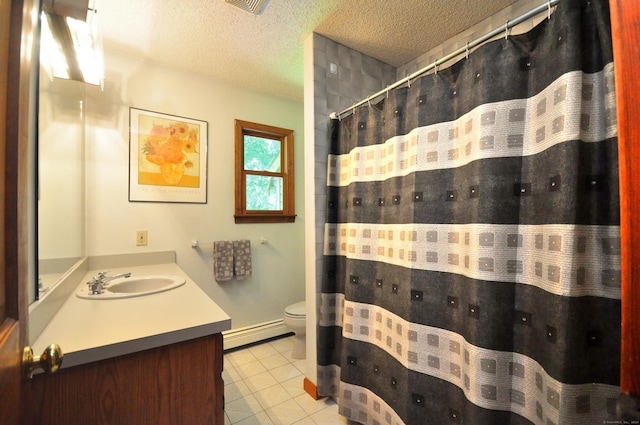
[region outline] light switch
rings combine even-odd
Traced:
[[[147,237],[148,235],[147,230],[138,230],[136,233],[136,245],[139,246],[146,246],[147,244]]]

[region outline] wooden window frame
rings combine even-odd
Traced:
[[[287,129],[235,119],[235,223],[283,223],[295,221],[294,167],[294,131]],[[249,171],[244,170],[244,135],[249,135],[277,140],[282,143],[281,161],[283,182],[283,209],[278,211],[260,210],[246,210],[246,178],[247,174],[258,175],[264,174],[271,175],[272,173]]]

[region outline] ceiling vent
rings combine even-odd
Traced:
[[[250,13],[255,15],[259,15],[264,9],[268,0],[224,0],[228,3]]]

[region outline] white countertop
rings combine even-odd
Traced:
[[[102,299],[90,300],[77,297],[75,289],[34,343],[32,347],[35,355],[40,355],[47,346],[53,343],[58,344],[64,353],[62,368],[96,361],[222,332],[231,329],[231,318],[213,301],[174,263],[120,268],[109,268],[109,276],[124,272],[132,272],[131,277],[154,274],[177,275],[185,277],[186,283],[180,287],[163,292],[142,296],[120,299]],[[89,270],[80,285],[84,286],[99,270]]]

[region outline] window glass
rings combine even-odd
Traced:
[[[281,168],[281,141],[248,135],[244,135],[244,170],[261,171],[280,172]]]
[[[253,210],[281,211],[283,208],[283,179],[280,177],[274,177],[258,175],[247,175],[246,180],[246,210]]]

